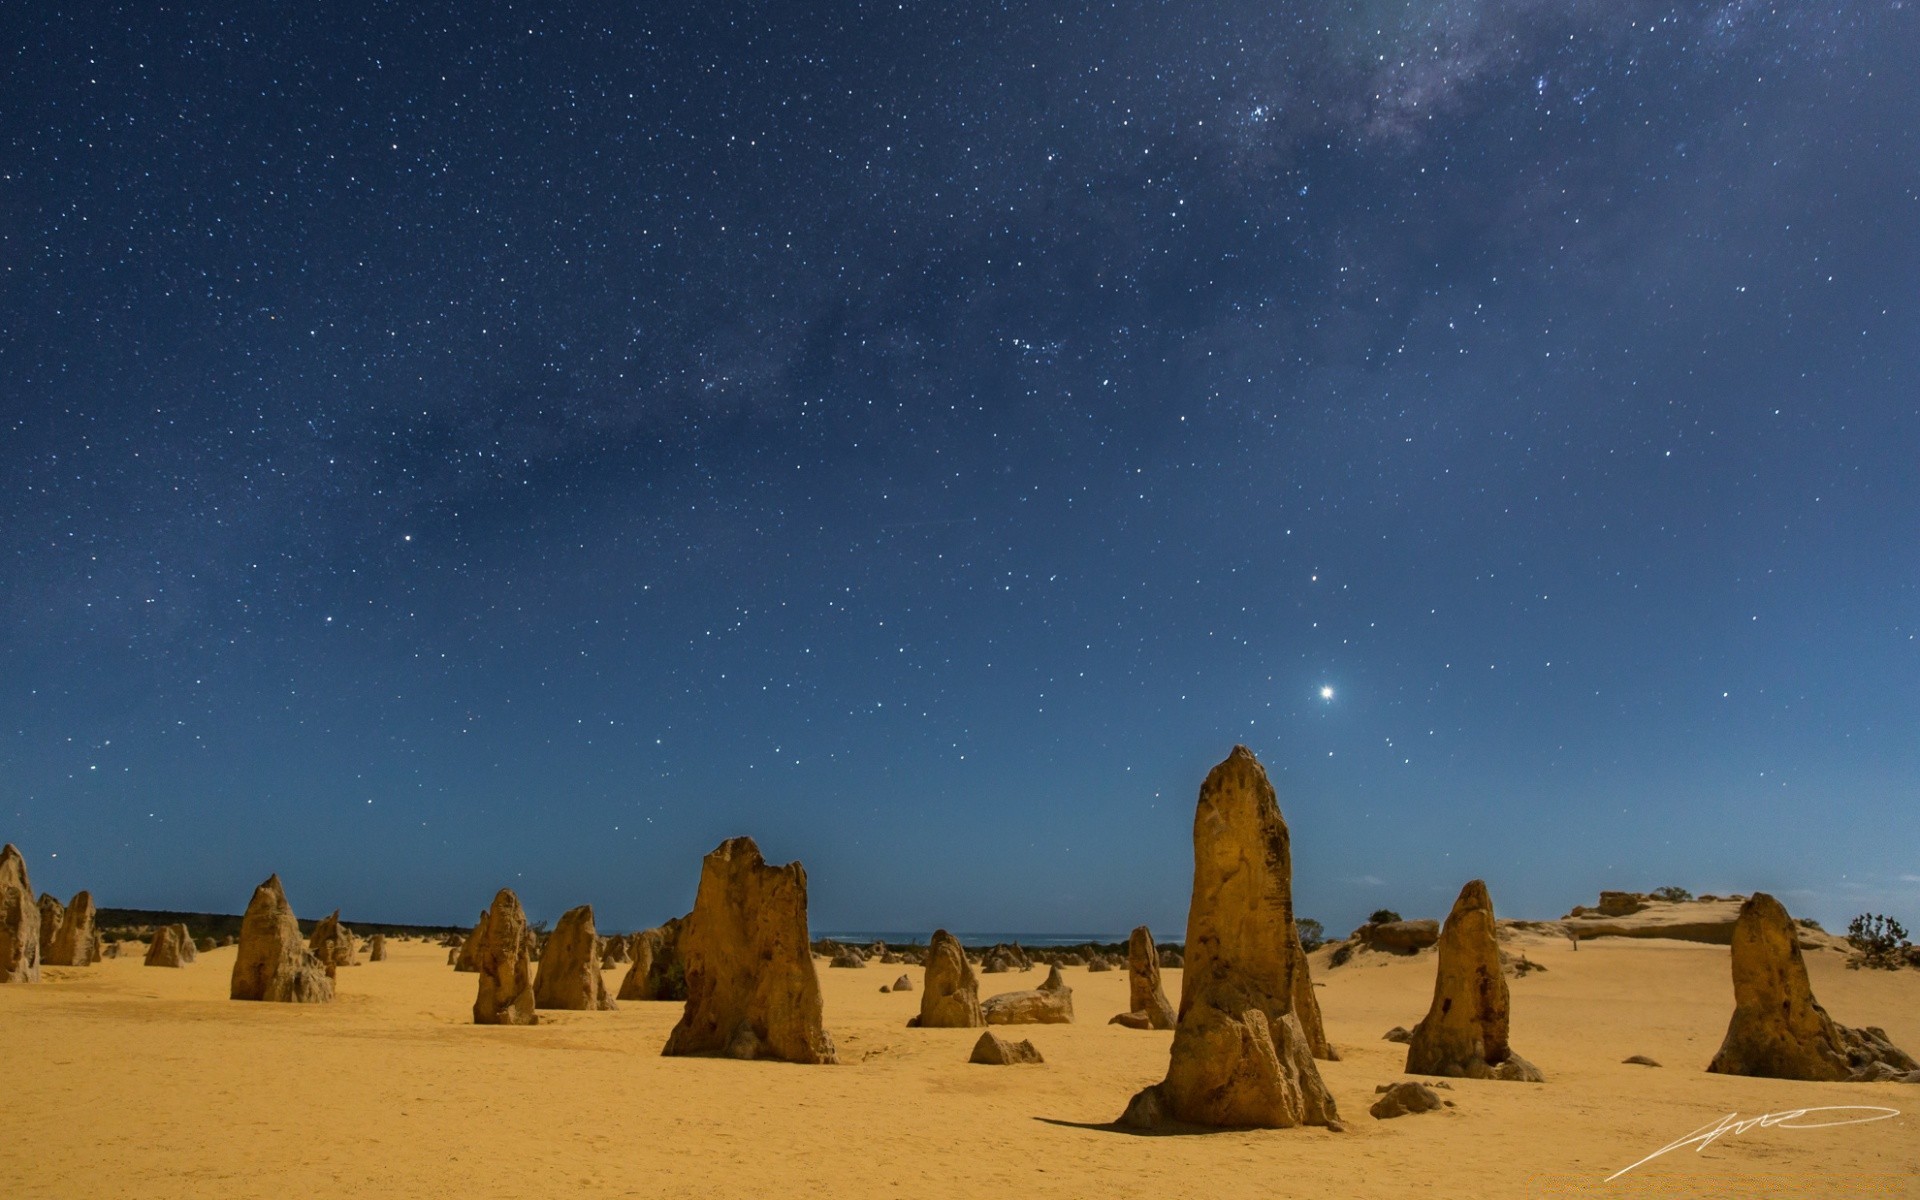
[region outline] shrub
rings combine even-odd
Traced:
[[[1330,958],[1330,967],[1340,967],[1350,960],[1354,952],[1354,945],[1350,942],[1344,942],[1335,948]]]
[[[1373,912],[1369,917],[1367,923],[1373,925],[1399,922],[1403,918],[1396,912],[1389,909],[1380,909]]]
[[[1326,940],[1323,923],[1311,918],[1296,919],[1295,925],[1303,948],[1310,952],[1324,944]]]
[[[1656,899],[1672,902],[1683,902],[1692,900],[1694,895],[1688,890],[1681,887],[1669,885],[1655,889],[1649,894]]]
[[[1897,920],[1883,915],[1862,913],[1853,918],[1848,927],[1847,940],[1862,953],[1866,965],[1890,968],[1898,967],[1902,959],[1901,951],[1906,947],[1907,931]]]

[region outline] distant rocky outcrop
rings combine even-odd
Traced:
[[[1311,998],[1311,986],[1293,917],[1289,834],[1267,775],[1250,751],[1238,745],[1201,785],[1194,823],[1194,878],[1185,945],[1187,962],[1166,1079],[1136,1094],[1119,1120],[1126,1125],[1144,1129],[1170,1122],[1209,1126],[1282,1128],[1308,1124],[1338,1127],[1338,1110],[1313,1061],[1313,1046],[1321,1041],[1317,1005],[1309,1011],[1317,1032],[1310,1034],[1298,1009],[1301,995]]]
[[[1716,1073],[1811,1081],[1877,1081],[1908,1078],[1920,1083],[1920,1063],[1889,1042],[1879,1028],[1854,1029],[1836,1024],[1814,997],[1797,940],[1795,925],[1780,902],[1766,893],[1756,893],[1743,902],[1732,941],[1732,973],[1736,1006],[1723,1042],[1707,1070]]]
[[[301,936],[297,922],[277,875],[273,875],[256,888],[243,918],[230,985],[230,995],[233,1000],[308,1003],[318,1003],[333,1000],[334,983]]]
[[[994,1030],[985,1030],[975,1044],[969,1058],[970,1063],[992,1065],[1009,1065],[1040,1064],[1045,1061],[1039,1051],[1028,1040],[1014,1041],[1003,1037]]]
[[[910,992],[914,991],[914,987],[910,978],[907,974],[901,974],[892,985],[892,991],[897,992]]]
[[[475,931],[474,959],[479,977],[473,1015],[474,1024],[525,1026],[538,1024],[533,984],[531,953],[534,939],[516,894],[511,889],[501,889]]]
[[[50,948],[65,915],[65,906],[52,894],[43,894],[39,897],[38,906],[42,966],[53,965],[48,959]]]
[[[1474,879],[1464,886],[1441,932],[1434,993],[1428,1014],[1412,1031],[1405,1069],[1410,1074],[1533,1082],[1543,1081],[1539,1070],[1512,1051],[1508,1043],[1510,997],[1501,968],[1493,907],[1485,883]]]
[[[1129,1011],[1111,1018],[1109,1023],[1137,1029],[1171,1030],[1175,1027],[1174,1011],[1166,996],[1162,983],[1159,956],[1148,926],[1134,928],[1129,938],[1127,963],[1129,974]]]
[[[944,929],[934,931],[928,947],[920,1012],[910,1023],[922,1027],[972,1028],[986,1024],[981,1008],[977,980],[958,941]]]
[[[40,911],[32,891],[23,856],[15,846],[8,842],[0,851],[0,984],[40,982],[41,952],[41,930]]]
[[[367,961],[372,962],[381,962],[387,959],[387,946],[385,934],[379,933],[373,933],[369,938],[366,945]]]
[[[981,1013],[987,1025],[1022,1024],[1060,1024],[1073,1022],[1072,991],[1062,977],[1058,966],[1051,966],[1047,977],[1037,988],[1003,993],[981,1001]]]
[[[583,905],[566,911],[550,934],[535,982],[535,1005],[542,1009],[600,1011],[615,1009],[616,1005],[604,983],[591,905]]]
[[[777,867],[767,864],[751,837],[728,839],[705,857],[693,912],[687,917],[679,939],[688,993],[685,1010],[662,1052],[667,1055],[721,1055],[743,1059],[769,1058],[798,1063],[835,1063],[835,1048],[823,1025],[821,997],[808,937],[806,872],[798,861]]]
[[[188,960],[183,955],[193,947],[191,941],[183,938],[180,931],[184,927],[176,925],[163,925],[156,929],[144,959],[144,966],[178,968],[186,966]]]
[[[56,928],[50,932],[43,923],[43,965],[84,966],[101,960],[95,945],[98,934],[95,927],[96,910],[90,891],[82,890],[76,894],[64,908]]]
[[[1400,954],[1411,954],[1436,944],[1440,934],[1440,922],[1430,919],[1416,919],[1363,925],[1352,934],[1350,940],[1356,941],[1372,950]]]
[[[1693,899],[1669,900],[1642,893],[1603,890],[1596,907],[1576,906],[1558,923],[1541,923],[1541,928],[1556,930],[1576,942],[1604,937],[1661,938],[1730,946],[1746,897],[1706,895]],[[1846,939],[1826,933],[1809,923],[1795,922],[1792,931],[1796,945],[1803,950],[1848,950]]]
[[[681,1001],[686,999],[684,966],[679,957],[678,940],[686,918],[673,918],[659,927],[638,932],[629,941],[632,963],[618,991],[618,1000],[648,1000]]]
[[[309,949],[332,978],[339,967],[360,965],[357,952],[357,942],[350,929],[342,925],[338,909],[316,924],[309,941]]]
[[[198,946],[185,923],[177,923],[171,926],[182,966],[197,962]]]

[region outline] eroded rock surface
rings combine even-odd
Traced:
[[[916,1023],[922,1027],[944,1027],[963,1028],[980,1027],[986,1023],[979,998],[977,980],[957,940],[945,930],[935,930],[929,943],[920,1010]]]
[[[1513,1052],[1508,1042],[1510,996],[1500,961],[1493,907],[1484,881],[1470,880],[1463,888],[1441,931],[1434,992],[1428,1013],[1412,1031],[1405,1069],[1410,1074],[1533,1082],[1543,1081],[1537,1068]]]
[[[835,1063],[834,1046],[823,1025],[821,997],[808,937],[806,872],[797,861],[778,867],[767,864],[751,837],[729,839],[705,857],[693,912],[687,918],[679,940],[687,987],[686,1008],[662,1052],[668,1055],[721,1055],[738,1058],[769,1058],[798,1063]]]
[[[1008,1039],[990,1029],[985,1031],[974,1045],[969,1059],[969,1063],[992,1065],[1015,1065],[1044,1063],[1044,1059],[1038,1050],[1027,1040],[1015,1041]]]
[[[230,997],[235,1000],[304,1003],[320,1003],[334,999],[333,980],[307,947],[277,874],[257,886],[243,918],[230,985]]]
[[[1338,1111],[1313,1059],[1315,1046],[1327,1047],[1292,912],[1290,838],[1267,775],[1250,751],[1239,745],[1201,784],[1194,825],[1194,881],[1188,920],[1182,990],[1166,1079],[1134,1096],[1121,1122],[1146,1128],[1166,1121],[1208,1126],[1284,1128],[1307,1124],[1337,1127]]]
[[[990,1025],[1011,1024],[1059,1024],[1073,1022],[1072,992],[1062,977],[1058,966],[1051,966],[1046,980],[1036,988],[999,994],[982,1001],[980,1007],[985,1022]]]
[[[1882,1081],[1920,1070],[1920,1063],[1888,1041],[1879,1028],[1852,1029],[1834,1022],[1814,997],[1793,922],[1782,905],[1767,893],[1756,893],[1744,901],[1733,935],[1731,961],[1736,1006],[1722,1045],[1707,1069],[1716,1073],[1812,1081]]]
[[[555,926],[547,941],[535,983],[535,1004],[540,1009],[595,1011],[612,1010],[617,1006],[605,987],[591,905],[583,905],[567,911]]]
[[[40,982],[42,958],[40,910],[33,895],[23,855],[10,843],[0,849],[0,984]]]
[[[532,950],[534,938],[516,894],[510,889],[501,889],[475,931],[474,960],[479,977],[473,1016],[475,1024],[524,1026],[538,1024],[533,984]]]

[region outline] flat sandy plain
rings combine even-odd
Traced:
[[[1513,1046],[1547,1074],[1545,1085],[1453,1080],[1450,1110],[1380,1122],[1367,1115],[1376,1085],[1403,1079],[1404,1048],[1380,1037],[1424,1015],[1435,959],[1369,957],[1335,970],[1313,955],[1328,1032],[1344,1060],[1320,1065],[1348,1128],[1140,1135],[1110,1126],[1134,1090],[1163,1076],[1171,1034],[1128,1031],[1105,1022],[1125,1005],[1126,973],[1067,969],[1079,1023],[1007,1030],[1038,1045],[1046,1065],[1003,1069],[966,1063],[977,1030],[908,1030],[919,994],[881,994],[878,986],[918,967],[819,968],[838,1067],[659,1057],[679,1003],[625,1003],[614,1013],[544,1013],[538,1028],[478,1028],[469,1022],[476,977],[452,972],[439,945],[393,942],[390,961],[340,970],[339,1000],[323,1007],[238,1003],[226,999],[233,949],[214,950],[186,969],[147,968],[131,957],[83,969],[47,968],[43,985],[0,987],[0,1194],[9,1197],[586,1197],[843,1196],[866,1197],[1793,1197],[1920,1196],[1920,1087],[1729,1078],[1704,1073],[1732,1009],[1727,948],[1671,941],[1607,939],[1582,944],[1525,935],[1508,945],[1549,968],[1513,982]],[[1883,1026],[1896,1044],[1920,1053],[1920,972],[1847,971],[1835,952],[1807,955],[1817,996],[1839,1022]],[[1730,1113],[1746,1117],[1823,1105],[1882,1106],[1898,1117],[1820,1129],[1756,1128],[1657,1157],[1609,1184],[1606,1176]],[[984,994],[1038,983],[1039,970],[980,977]],[[1660,1069],[1621,1064],[1635,1053],[1659,1059]]]

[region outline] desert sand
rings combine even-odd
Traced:
[[[1365,955],[1332,969],[1325,948],[1310,956],[1327,1031],[1342,1059],[1318,1064],[1347,1128],[1138,1134],[1111,1125],[1135,1092],[1165,1075],[1171,1034],[1107,1025],[1128,1003],[1126,972],[1066,968],[1080,1022],[1022,1028],[1046,1063],[1005,1068],[967,1063],[979,1029],[907,1029],[921,996],[878,991],[903,970],[921,987],[921,967],[819,971],[828,1030],[840,1053],[835,1067],[659,1055],[682,1004],[623,1001],[617,1012],[546,1012],[531,1029],[473,1025],[474,975],[453,972],[439,944],[390,940],[388,961],[340,970],[337,1000],[327,1005],[241,1004],[226,999],[234,948],[215,949],[181,970],[143,970],[138,954],[82,968],[45,967],[43,985],[0,988],[0,1050],[8,1096],[0,1111],[9,1197],[577,1196],[1423,1196],[1799,1197],[1920,1195],[1920,1088],[1899,1084],[1805,1083],[1707,1074],[1732,1008],[1727,947],[1657,939],[1601,938],[1573,947],[1557,934],[1519,934],[1506,945],[1549,969],[1512,980],[1512,1037],[1548,1077],[1544,1085],[1456,1079],[1441,1093],[1455,1107],[1383,1122],[1367,1115],[1377,1085],[1402,1080],[1406,1049],[1380,1034],[1419,1019],[1431,998],[1435,955]],[[1920,1047],[1920,972],[1852,971],[1832,951],[1807,954],[1815,992],[1838,1021],[1883,1026],[1896,1044]],[[1656,1158],[1609,1184],[1604,1177],[1731,1112],[1745,1117],[1820,1105],[1878,1105],[1901,1112],[1891,1120],[1821,1129],[1756,1128]],[[986,992],[1038,986],[1048,968],[982,978]],[[1167,969],[1164,984],[1177,1005],[1182,972]],[[1634,1053],[1658,1059],[1661,1069],[1621,1063]]]

